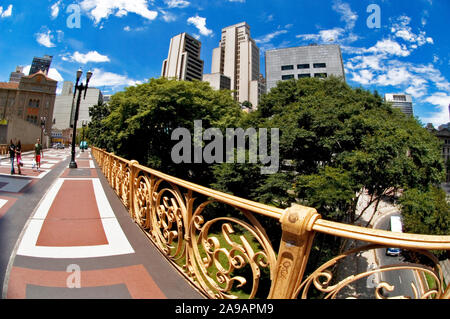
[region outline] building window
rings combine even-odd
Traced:
[[[325,78],[327,77],[327,73],[316,73],[315,72],[314,77],[319,78]]]
[[[282,76],[282,80],[287,80],[296,78],[293,76],[295,75],[290,74],[292,75],[284,75]]]
[[[393,95],[393,100],[396,101],[400,101],[405,102],[406,100],[406,96],[404,95]]]
[[[303,73],[305,74],[298,74],[298,78],[300,79],[301,78],[309,78],[312,76],[308,73]]]
[[[293,70],[294,68],[294,66],[292,65],[285,65],[281,67],[281,70]]]
[[[298,64],[297,67],[297,69],[306,69],[310,68],[310,65],[308,64]]]
[[[315,63],[313,64],[314,68],[326,68],[326,63]]]

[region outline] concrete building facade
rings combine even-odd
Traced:
[[[63,83],[62,94],[55,97],[55,104],[53,116],[53,129],[63,130],[71,127],[71,124],[73,120],[73,112],[75,111],[76,99],[73,98],[74,84],[68,80]],[[101,91],[96,88],[88,88],[85,99],[81,99],[77,124],[77,128],[81,128],[83,121],[90,122],[91,120],[89,114],[89,108],[103,102],[103,96]]]
[[[241,103],[248,100],[255,108],[259,104],[260,92],[264,87],[260,82],[260,52],[255,42],[250,35],[250,28],[247,23],[243,22],[222,29],[221,39],[218,47],[213,50],[211,69],[211,74],[220,74],[230,78],[230,89],[234,91],[234,99]]]
[[[266,72],[266,81],[267,91],[276,86],[279,81],[309,77],[327,78],[331,75],[342,77],[345,82],[345,74],[341,51],[339,45],[330,44],[332,45],[312,45],[295,47],[271,50],[267,50],[265,54]]]
[[[224,89],[231,90],[231,79],[228,77],[222,74],[218,73],[213,73],[211,74],[203,74],[203,81],[208,82],[209,82],[210,86],[215,89],[218,90],[222,90]]]
[[[388,93],[390,94],[385,94],[385,101],[391,103],[392,107],[400,109],[405,114],[413,116],[413,109],[412,96],[407,94],[392,94]]]
[[[20,66],[17,66],[15,72],[11,72],[9,82],[11,82],[20,83],[20,79],[25,75],[23,72],[24,67]]]
[[[190,81],[195,80],[202,80],[204,62],[200,58],[201,42],[186,33],[181,33],[181,34],[174,36],[171,40],[167,59],[164,60],[162,65],[161,76],[167,78],[181,80],[186,80]]]

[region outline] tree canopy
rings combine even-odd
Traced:
[[[352,88],[340,79],[331,77],[326,79],[308,78],[281,82],[267,94],[263,96],[257,111],[249,113],[242,111],[238,103],[233,100],[229,91],[215,91],[206,82],[190,82],[161,79],[153,79],[148,83],[135,86],[113,95],[108,106],[97,106],[92,109],[93,120],[89,127],[90,142],[129,159],[136,159],[142,164],[191,181],[239,196],[281,207],[287,207],[295,202],[314,207],[327,219],[353,223],[359,219],[356,208],[363,189],[371,196],[368,204],[378,204],[384,196],[395,194],[397,190],[414,189],[416,193],[408,192],[408,198],[426,194],[432,186],[441,182],[444,177],[444,164],[441,158],[439,141],[431,134],[413,117],[406,116],[383,101],[379,95],[360,88]],[[195,120],[203,120],[203,128],[215,127],[224,132],[226,128],[278,128],[280,132],[279,150],[280,167],[277,173],[264,175],[260,173],[261,163],[185,163],[175,164],[171,158],[171,150],[178,141],[171,140],[171,134],[177,127],[184,127],[193,133]],[[431,221],[427,231],[433,232],[433,226]]]

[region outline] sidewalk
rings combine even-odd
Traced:
[[[79,153],[77,160],[78,169],[64,169],[62,173],[52,184],[27,222],[10,263],[3,298],[78,299],[115,299],[138,298],[154,299],[203,298],[162,256],[129,216],[128,212],[109,185],[89,152]]]

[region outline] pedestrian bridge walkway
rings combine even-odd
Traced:
[[[426,251],[434,249],[450,250],[450,236],[430,236],[411,234],[401,234],[326,221],[312,208],[297,205],[284,210],[229,195],[164,174],[100,149],[94,148],[90,151],[79,153],[77,159],[78,169],[68,169],[68,158],[47,172],[43,179],[26,188],[24,195],[14,194],[13,202],[0,209],[0,243],[4,248],[0,255],[0,283],[3,278],[3,298],[83,298],[87,299],[142,298],[152,299],[247,298],[308,298],[313,289],[326,298],[359,297],[357,291],[344,294],[356,282],[378,273],[406,269],[413,272],[418,280],[410,294],[403,295],[387,282],[381,282],[371,288],[372,297],[450,298],[450,288],[446,288],[439,262]],[[343,259],[368,251],[390,246],[422,250],[435,268],[415,264],[379,265],[344,278],[337,277],[332,270]],[[316,233],[348,238],[365,244],[337,256],[316,269],[306,271],[310,251]],[[431,287],[425,277],[432,278],[435,284]],[[267,225],[273,225],[269,236],[266,230]]]
[[[90,152],[83,152],[77,158],[78,169],[64,168],[58,177],[54,179],[27,222],[11,258],[3,288],[4,298],[37,298],[41,299],[64,298],[110,299],[121,298],[148,298],[152,299],[173,298],[203,298],[162,256],[130,218],[124,206],[113,192],[96,166]]]

